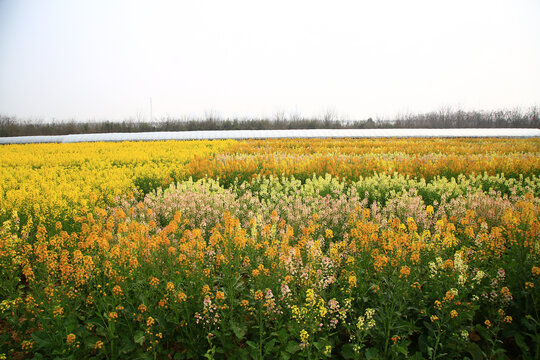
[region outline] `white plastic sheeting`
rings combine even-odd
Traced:
[[[220,139],[254,139],[277,138],[389,138],[393,137],[404,138],[423,137],[421,138],[438,137],[444,138],[467,137],[479,138],[486,137],[540,137],[540,129],[516,128],[492,128],[488,129],[314,129],[292,130],[239,130],[205,131],[152,132],[128,133],[111,133],[47,136],[0,137],[0,144],[47,143],[65,143],[88,142],[152,141],[175,140]]]

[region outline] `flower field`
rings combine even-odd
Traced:
[[[540,352],[540,139],[292,139],[276,140],[149,142],[7,145],[0,147],[0,358],[191,359],[195,358],[318,359],[537,359]]]

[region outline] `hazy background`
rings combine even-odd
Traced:
[[[264,1],[138,1],[0,0],[0,114],[25,118],[93,120],[149,119],[149,98],[152,97],[154,118],[187,116],[272,117],[279,112],[289,115],[319,116],[330,109],[348,119],[362,119],[404,112],[425,112],[448,106],[466,109],[495,109],[534,105],[540,103],[540,0],[486,1]]]

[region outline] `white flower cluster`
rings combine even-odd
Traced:
[[[365,311],[365,315],[359,317],[356,325],[359,330],[363,331],[367,331],[375,326],[376,324],[375,319],[374,321],[373,317],[375,313],[375,309],[367,308]]]
[[[468,269],[468,265],[466,265],[462,258],[462,254],[459,251],[455,253],[454,258],[454,269],[459,273],[458,278],[458,284],[462,286],[463,285],[465,284],[467,278],[467,274],[466,273]]]

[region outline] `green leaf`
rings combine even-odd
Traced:
[[[484,355],[480,347],[475,343],[474,343],[471,342],[467,344],[466,349],[467,352],[471,354],[472,360],[480,360],[484,358]]]
[[[406,347],[402,345],[397,345],[396,348],[396,350],[400,353],[404,355],[408,355],[408,351],[407,347]]]
[[[96,326],[95,330],[96,334],[100,336],[101,337],[107,337],[108,333],[107,333],[106,329],[103,328],[103,326]]]
[[[122,345],[120,351],[121,353],[126,354],[133,352],[135,349],[135,344],[127,339],[126,337],[122,343]]]
[[[33,358],[31,359],[34,360],[43,360],[44,358],[44,356],[43,355],[39,353],[35,353]]]
[[[341,352],[342,356],[346,359],[352,359],[356,357],[356,354],[353,348],[353,345],[351,344],[347,344],[342,347]]]
[[[288,353],[293,354],[300,350],[300,347],[298,343],[293,341],[289,341],[287,345],[286,350]]]
[[[269,354],[272,350],[276,342],[276,339],[272,339],[272,340],[266,343],[264,347],[264,352],[265,354]]]
[[[45,332],[43,331],[39,331],[32,333],[32,337],[34,341],[35,341],[39,348],[45,347],[51,344],[51,342],[49,338]]]
[[[247,329],[246,325],[245,324],[241,326],[234,322],[231,322],[231,328],[237,338],[237,339],[241,340],[245,336]]]
[[[424,353],[428,353],[428,343],[425,335],[421,335],[418,340],[418,346],[420,350]]]
[[[280,355],[280,359],[286,360],[290,359],[291,355],[287,352],[283,351],[281,351]]]
[[[478,324],[477,324],[475,328],[476,330],[482,338],[487,339],[491,339],[491,335],[490,334],[482,325]]]
[[[527,330],[532,331],[534,330],[534,326],[526,317],[521,319],[521,324],[527,328]]]
[[[137,354],[137,356],[132,359],[134,360],[153,360],[151,353],[147,352],[143,353]]]
[[[416,352],[416,353],[408,358],[410,360],[425,360],[425,359],[422,354],[421,352]]]
[[[259,348],[258,347],[258,346],[255,342],[251,341],[247,341],[246,344],[252,348],[255,349]]]
[[[524,354],[528,354],[529,352],[529,347],[527,346],[525,341],[522,335],[520,334],[516,334],[514,338],[516,343],[520,348],[523,352]]]
[[[286,330],[283,328],[282,328],[277,335],[281,343],[285,343],[288,338],[288,334]]]
[[[134,342],[137,344],[142,345],[144,343],[145,339],[145,337],[144,332],[140,331],[137,331],[134,336]]]
[[[371,359],[379,359],[379,353],[377,348],[367,348],[365,352],[366,359],[370,360]]]
[[[70,333],[74,332],[74,331],[78,326],[78,322],[76,318],[72,317],[69,318],[64,320],[64,326],[67,332]]]

